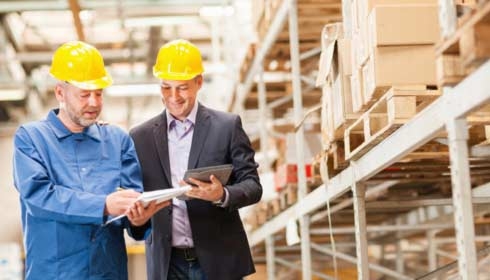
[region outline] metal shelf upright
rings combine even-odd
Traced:
[[[286,261],[274,259],[275,252],[274,235],[286,227],[291,220],[299,220],[301,236],[301,261],[302,279],[311,279],[313,274],[317,275],[311,266],[311,249],[357,264],[358,279],[369,279],[369,269],[400,279],[414,279],[404,274],[403,267],[399,260],[396,264],[396,271],[368,262],[367,232],[374,227],[368,227],[366,220],[366,198],[382,192],[394,185],[397,181],[388,181],[367,189],[364,182],[428,142],[442,132],[447,132],[451,171],[453,215],[458,255],[459,275],[461,279],[477,279],[477,265],[472,200],[467,142],[468,138],[468,127],[465,116],[490,100],[490,85],[487,81],[490,71],[490,62],[487,62],[452,89],[444,89],[444,94],[411,120],[355,161],[351,161],[347,168],[308,194],[306,192],[306,177],[303,169],[298,167],[298,201],[280,214],[268,221],[249,235],[250,246],[255,246],[265,241],[268,279],[275,279],[275,263],[289,265]],[[304,166],[303,157],[304,128],[300,124],[305,115],[302,102],[298,41],[297,4],[297,0],[286,0],[282,2],[246,77],[244,82],[239,88],[233,111],[239,113],[257,74],[261,77],[263,70],[263,62],[288,17],[291,60],[291,75],[293,90],[294,120],[297,125],[296,133],[298,166]],[[330,210],[334,211],[354,205],[354,226],[357,257],[339,252],[334,252],[328,248],[312,243],[310,239],[310,223],[325,218],[325,213],[312,214],[327,203],[350,191],[354,194],[352,198],[344,200]],[[264,81],[260,77],[258,86],[260,115],[266,114],[267,110]],[[428,230],[427,237],[432,240],[437,226],[420,224],[420,229]],[[261,142],[265,143],[267,136],[267,128],[264,124],[265,116],[261,116]],[[439,253],[433,245],[429,250],[430,255],[434,256]],[[399,224],[390,227],[401,230],[408,225]],[[429,262],[429,269],[436,269],[433,257]],[[343,0],[342,4],[343,10],[350,5],[350,1]],[[478,153],[489,154],[488,148],[482,148]],[[388,226],[379,226],[384,230],[390,230]],[[324,274],[323,279],[333,279]],[[401,253],[397,249],[397,256],[401,257]]]

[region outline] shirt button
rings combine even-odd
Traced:
[[[86,168],[81,168],[81,171],[84,172],[86,171]]]

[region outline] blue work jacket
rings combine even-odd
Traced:
[[[16,133],[14,140],[14,183],[20,194],[20,199],[26,258],[26,279],[118,279],[127,279],[127,258],[123,230],[128,224],[127,218],[105,226],[101,226],[107,218],[104,214],[106,196],[120,186],[142,192],[141,174],[137,157],[132,140],[123,130],[111,125],[92,125],[80,133],[72,133],[62,123],[57,116],[58,110],[52,110],[45,120],[22,125]]]

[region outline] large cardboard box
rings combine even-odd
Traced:
[[[404,5],[425,4],[429,4],[438,6],[439,0],[362,0],[366,3],[365,6],[367,8],[368,14],[374,7],[378,6],[383,5]]]
[[[388,6],[378,6],[373,9],[369,15],[368,26],[369,39],[371,47],[390,45],[411,45],[434,44],[440,40],[440,28],[438,18],[438,5],[390,5]]]
[[[425,85],[433,85],[437,84],[435,55],[435,47],[432,45],[419,45],[417,46],[389,46],[373,48],[372,53],[366,65],[361,71],[365,80],[364,94],[365,98],[376,97],[385,92],[376,92],[377,90],[392,86],[407,86],[412,85],[416,86]]]

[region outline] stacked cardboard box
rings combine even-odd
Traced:
[[[351,86],[350,79],[352,72],[350,57],[351,41],[344,38],[342,23],[333,23],[325,26],[322,32],[322,51],[320,59],[316,86],[321,86],[322,92],[321,125],[322,138],[324,145],[323,150],[328,149],[329,144],[343,138],[343,128],[350,119],[354,119],[353,115],[353,108],[352,104],[354,101],[351,94]]]
[[[408,86],[433,85],[437,84],[436,73],[435,45],[440,39],[437,0],[353,0],[352,5],[352,47],[352,68],[351,87],[353,99],[353,112],[359,112],[365,110],[387,91],[391,86]]]

